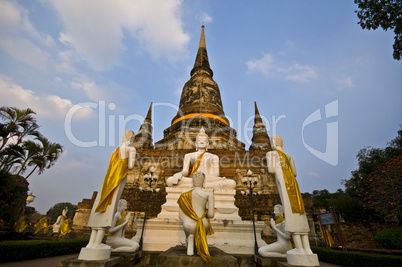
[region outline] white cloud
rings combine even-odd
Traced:
[[[44,35],[38,32],[29,19],[29,12],[14,1],[13,2],[4,0],[0,2],[0,48],[17,60],[34,67],[42,71],[46,71],[48,67],[50,56],[49,54],[40,48],[40,46],[50,46],[54,45],[54,40],[48,35]]]
[[[122,86],[115,82],[109,80],[105,82],[101,83],[93,81],[89,77],[85,75],[81,75],[81,76],[75,79],[74,81],[70,82],[70,87],[75,90],[80,90],[84,91],[87,96],[92,100],[97,102],[101,100],[116,101],[116,96],[120,95],[124,95],[126,90]]]
[[[348,76],[349,77],[345,77],[336,79],[335,80],[338,84],[341,90],[342,89],[347,88],[351,88],[355,87],[355,85],[352,78]]]
[[[317,74],[314,66],[308,65],[304,65],[297,63],[287,64],[289,63],[279,61],[270,53],[265,54],[259,59],[250,60],[246,62],[247,67],[249,73],[260,73],[268,77],[274,77],[286,80],[290,80],[303,83],[308,82],[317,77]]]
[[[309,65],[302,65],[295,63],[293,65],[284,70],[286,80],[290,80],[303,83],[308,82],[317,77],[317,75],[314,67]]]
[[[213,20],[214,19],[205,12],[203,12],[201,13],[197,15],[196,14],[196,18],[200,20],[200,23],[207,24],[207,23],[211,23]]]
[[[76,55],[72,49],[60,52],[59,52],[57,57],[57,61],[55,65],[56,70],[62,73],[73,74],[77,74],[77,72],[73,65],[74,65],[74,61],[78,61],[79,59]]]
[[[0,93],[1,97],[0,104],[2,106],[10,106],[22,108],[26,108],[28,107],[35,111],[39,117],[51,119],[63,119],[70,108],[74,106],[70,100],[61,98],[59,96],[53,95],[38,96],[32,90],[28,90],[23,88],[17,84],[10,78],[4,75],[0,75]],[[89,108],[81,108],[75,115],[74,119],[85,119],[93,115],[93,110]]]
[[[2,0],[0,3],[0,30],[3,38],[5,34],[10,35],[14,35],[18,34],[22,32],[28,34],[32,38],[44,45],[50,46],[54,44],[54,40],[48,35],[44,35],[38,32],[31,22],[29,18],[29,12],[15,1],[10,1]]]
[[[24,38],[17,37],[13,38],[0,38],[0,47],[10,55],[16,59],[42,71],[47,71],[49,62],[50,58],[50,55],[42,50],[29,40]]]
[[[134,1],[128,0],[105,1],[91,0],[84,1],[76,0],[53,0],[48,2],[53,5],[60,15],[65,27],[65,32],[60,34],[59,41],[75,50],[80,57],[86,61],[96,70],[108,70],[119,64],[122,53],[125,49],[123,42],[126,32],[137,40],[141,49],[150,53],[153,58],[157,58],[167,55],[168,59],[173,60],[182,54],[189,40],[189,36],[183,32],[180,17],[180,11],[181,1],[177,0]]]
[[[321,175],[317,174],[319,173],[313,172],[308,172],[308,175],[315,178],[321,178]]]
[[[253,60],[249,60],[246,64],[248,68],[248,71],[252,73],[255,72],[260,72],[265,75],[267,76],[271,74],[274,70],[274,63],[275,63],[272,55],[270,54],[264,54],[261,59]]]

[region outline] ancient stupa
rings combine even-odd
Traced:
[[[161,251],[173,246],[185,242],[180,235],[177,240],[163,241],[163,231],[155,231],[168,229],[178,232],[180,225],[178,217],[173,213],[167,213],[170,204],[174,205],[180,192],[171,193],[165,185],[166,179],[181,170],[184,155],[195,150],[195,137],[203,127],[209,137],[209,144],[208,151],[226,160],[220,167],[220,176],[235,180],[237,186],[229,200],[236,211],[230,215],[225,215],[222,209],[213,223],[214,231],[219,233],[215,239],[210,238],[211,242],[216,244],[220,242],[219,238],[224,238],[231,235],[230,230],[239,233],[237,243],[232,247],[223,245],[217,246],[228,253],[253,254],[254,241],[251,223],[251,214],[249,198],[240,194],[243,189],[242,180],[248,170],[252,171],[255,177],[259,178],[259,184],[256,190],[262,193],[255,201],[255,210],[259,234],[265,225],[262,221],[272,218],[273,206],[280,201],[274,178],[267,173],[265,154],[271,150],[270,139],[257,107],[257,103],[253,103],[255,116],[252,143],[247,151],[244,143],[237,139],[237,131],[231,127],[224,111],[219,86],[213,79],[213,72],[210,66],[206,47],[204,26],[202,26],[199,46],[194,65],[190,73],[190,78],[183,87],[178,112],[171,122],[171,126],[164,130],[164,138],[153,144],[152,131],[152,102],[147,115],[136,136],[133,144],[137,151],[137,157],[134,170],[129,171],[126,185],[122,198],[128,201],[128,211],[141,216],[145,208],[145,194],[138,189],[145,186],[143,176],[147,174],[152,166],[156,168],[156,173],[159,178],[158,186],[161,190],[157,193],[152,194],[148,216],[149,220],[146,225],[153,231],[153,236],[144,231],[144,250]],[[96,193],[89,199],[85,199],[78,204],[78,209],[74,218],[74,229],[78,232],[84,233],[86,229],[86,224]],[[132,231],[139,230],[142,219],[138,219],[136,228],[134,220],[130,223]],[[220,195],[221,203],[225,202],[228,196]],[[166,239],[170,238],[168,233]]]

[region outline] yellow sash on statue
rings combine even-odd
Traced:
[[[281,217],[275,220],[275,224],[278,224],[286,220],[285,219],[284,217]]]
[[[34,226],[35,228],[34,234],[36,234],[42,229],[44,229],[43,234],[46,234],[48,231],[50,227],[48,224],[48,221],[46,217],[41,218]]]
[[[115,150],[110,160],[107,172],[105,176],[103,186],[101,192],[101,197],[97,207],[96,208],[95,212],[102,212],[106,211],[108,205],[110,205],[112,201],[114,191],[126,176],[128,171],[128,158],[124,159],[120,159],[119,151],[120,147]]]
[[[115,227],[119,226],[120,225],[125,221],[126,216],[122,216],[116,223]],[[112,236],[116,234],[117,231],[113,233],[108,232],[108,236]]]
[[[205,211],[203,215],[199,218],[195,212],[192,206],[192,190],[181,194],[177,202],[181,210],[189,217],[197,221],[195,235],[195,245],[199,254],[201,258],[205,263],[210,264],[212,260],[209,251],[206,236],[204,224],[202,220],[207,214],[208,210]],[[207,218],[209,224],[209,228],[208,235],[212,235],[214,233],[210,224],[209,218]]]
[[[61,215],[62,217],[62,223],[60,227],[60,233],[59,237],[65,237],[65,235],[71,232],[71,230],[68,219],[63,215]]]
[[[202,159],[206,151],[203,152],[203,153],[198,156],[194,165],[192,168],[191,172],[189,176],[190,177],[192,177],[192,174],[197,171],[199,167],[201,164]]]
[[[24,216],[21,216],[16,223],[15,222],[14,228],[16,232],[21,233],[25,230],[28,225]]]
[[[304,206],[298,185],[297,180],[296,182],[295,176],[292,170],[288,159],[285,153],[280,150],[275,150],[278,152],[280,159],[282,169],[286,187],[292,210],[292,214],[293,213],[305,214],[305,210]]]

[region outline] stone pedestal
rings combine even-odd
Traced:
[[[254,254],[254,235],[252,221],[242,221],[238,213],[238,209],[234,204],[234,190],[226,191],[214,191],[216,209],[214,218],[210,220],[212,228],[216,234],[206,237],[209,245],[220,249],[227,253],[236,254]],[[179,245],[185,244],[185,234],[178,213],[179,209],[177,200],[181,193],[190,190],[187,188],[166,188],[167,194],[167,202],[162,206],[162,210],[157,218],[147,220],[145,226],[143,241],[143,250],[148,251],[165,251],[172,247]],[[267,244],[261,238],[261,231],[266,226],[264,222],[259,221],[255,222],[258,248]],[[137,233],[134,240],[139,242],[142,229],[143,219],[136,219]]]
[[[186,254],[187,250],[185,246],[176,246],[160,254],[157,259],[156,267],[182,267],[186,266],[199,267],[206,267],[208,264],[204,263],[198,255],[189,256]],[[238,266],[236,258],[218,249],[213,247],[209,247],[210,254],[212,259],[211,267],[236,267]]]
[[[254,255],[255,261],[256,262],[258,266],[265,267],[277,267],[278,265],[278,263],[282,262],[286,263],[286,258],[267,257],[263,257],[258,255]]]
[[[286,256],[288,265],[291,266],[319,266],[319,262],[318,257],[316,254],[303,254],[287,253]]]
[[[117,257],[121,258],[121,263],[120,261],[119,266],[130,267],[132,267],[136,265],[144,255],[144,251],[138,251],[134,252],[113,252],[111,253],[111,257]]]
[[[60,267],[110,267],[117,266],[121,260],[121,258],[117,257],[111,257],[113,258],[102,260],[85,260],[75,259],[77,258],[62,260],[59,264]]]
[[[78,259],[81,260],[93,261],[94,260],[105,260],[110,258],[111,252],[111,248],[108,246],[104,245],[104,248],[87,248],[85,247],[81,248],[80,255],[79,253]]]

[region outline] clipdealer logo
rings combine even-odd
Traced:
[[[330,122],[326,123],[326,148],[324,152],[322,152],[312,147],[306,143],[305,138],[304,131],[306,127],[314,123],[317,123],[323,120],[320,109],[317,109],[307,117],[304,121],[302,125],[302,141],[307,150],[311,153],[316,157],[333,166],[336,166],[338,163],[338,147],[339,143],[338,128],[338,122]],[[338,116],[338,99],[325,105],[324,110],[325,115],[325,119],[327,119]]]

